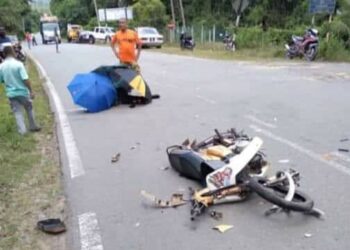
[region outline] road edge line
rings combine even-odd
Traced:
[[[44,83],[52,99],[56,112],[56,117],[60,127],[63,139],[63,142],[65,147],[65,151],[67,156],[71,179],[84,175],[85,173],[79,151],[78,150],[70,124],[62,103],[54,85],[48,76],[44,68],[34,56],[28,53],[29,56],[36,66],[42,78],[44,78]]]
[[[103,250],[102,239],[101,234],[100,236],[100,231],[96,214],[92,212],[88,212],[78,216],[79,230],[80,234],[81,250]]]

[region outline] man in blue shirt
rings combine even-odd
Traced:
[[[27,131],[22,110],[23,107],[28,115],[29,125],[29,130],[33,132],[40,131],[40,127],[37,126],[35,120],[34,116],[32,103],[32,99],[34,99],[34,94],[32,90],[28,75],[23,63],[15,59],[15,52],[11,46],[6,46],[3,51],[5,58],[4,62],[0,64],[0,84],[4,82],[5,86],[6,94],[9,99],[11,108],[16,120],[18,131],[22,135],[26,133]]]

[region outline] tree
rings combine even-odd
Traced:
[[[7,31],[10,32],[19,32],[23,27],[23,17],[31,11],[27,0],[0,0],[0,26],[4,26]]]
[[[139,26],[150,26],[158,28],[159,30],[163,30],[168,22],[169,18],[166,14],[166,9],[163,3],[159,0],[139,0],[133,5],[134,17],[134,23]]]

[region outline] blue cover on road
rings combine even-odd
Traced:
[[[111,79],[105,76],[99,74],[93,73],[86,74],[79,74],[75,76],[68,86],[68,90],[69,90],[72,96],[74,103],[81,106],[85,108],[90,112],[97,112],[105,110],[109,108],[115,104],[117,96],[116,90],[112,83]]]

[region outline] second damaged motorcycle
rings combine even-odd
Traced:
[[[290,59],[292,59],[295,57],[302,57],[304,56],[306,60],[311,61],[315,60],[318,50],[319,43],[318,32],[316,29],[310,29],[312,28],[308,29],[307,29],[303,37],[301,37],[293,35],[292,39],[289,43],[285,45],[286,53],[286,57]]]
[[[204,212],[205,209],[212,205],[240,201],[244,200],[253,192],[275,205],[266,212],[266,215],[280,211],[293,211],[322,216],[322,212],[314,208],[314,202],[309,196],[297,189],[300,176],[298,172],[294,170],[279,171],[273,175],[268,175],[267,172],[269,165],[265,158],[264,154],[260,151],[263,143],[262,139],[258,137],[250,138],[246,135],[242,133],[238,133],[233,129],[223,133],[215,130],[215,135],[199,143],[187,141],[181,145],[169,147],[167,151],[171,167],[183,176],[198,181],[205,187],[201,190],[193,191],[191,200],[192,204],[191,215],[192,220]]]

